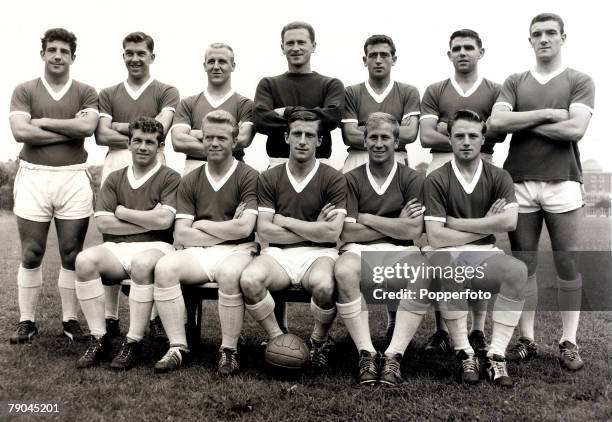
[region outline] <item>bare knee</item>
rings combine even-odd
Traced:
[[[162,288],[166,288],[173,287],[176,283],[178,278],[177,275],[180,271],[180,265],[177,260],[173,259],[172,255],[168,255],[161,258],[156,264],[154,268],[154,282],[156,286]]]
[[[131,277],[134,282],[138,284],[152,284],[153,280],[154,272],[157,261],[159,260],[157,256],[148,256],[141,254],[134,257],[131,262]]]
[[[332,274],[325,271],[312,271],[310,277],[310,281],[309,283],[313,300],[319,306],[333,303],[335,290],[335,282]]]
[[[89,250],[85,250],[77,255],[75,264],[75,268],[77,279],[82,280],[87,280],[93,277],[98,277],[100,273],[101,261],[97,255],[93,251]]]
[[[527,279],[528,273],[527,266],[521,261],[514,259],[507,259],[497,269],[501,283],[510,291],[518,294],[523,291]]]
[[[554,252],[555,267],[558,275],[560,279],[567,280],[572,280],[576,278],[578,274],[578,270],[576,262],[575,252],[565,252]]]
[[[240,288],[245,298],[254,298],[260,296],[265,289],[266,271],[262,266],[249,265],[242,273],[240,277]]]
[[[63,267],[69,269],[74,268],[77,255],[81,252],[81,247],[77,244],[68,244],[66,245],[59,245],[59,250],[61,262]]]
[[[215,276],[215,280],[218,284],[221,291],[226,294],[232,295],[240,293],[240,280],[242,272],[242,268],[238,267],[223,266],[217,270]]]
[[[337,283],[338,294],[340,298],[351,298],[360,292],[360,269],[356,269],[349,265],[344,265],[336,265],[334,269],[335,278]]]
[[[45,246],[30,241],[23,243],[22,248],[22,263],[23,267],[31,269],[39,267],[41,265],[45,252]]]

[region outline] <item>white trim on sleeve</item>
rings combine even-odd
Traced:
[[[506,102],[497,102],[492,106],[494,107],[499,105],[508,107],[510,111],[513,111],[513,107],[510,103]]]
[[[174,113],[176,112],[176,109],[173,107],[168,107],[170,106],[166,107],[165,107],[160,110],[160,112],[166,111],[170,111]]]
[[[504,209],[514,208],[519,206],[520,205],[516,202],[511,202],[513,203],[509,203],[504,206]]]
[[[258,207],[258,211],[261,212],[275,213],[275,210],[272,208],[262,207]]]
[[[429,114],[425,115],[421,115],[419,119],[421,121],[425,119],[432,119],[439,120],[439,116],[437,116],[432,114]]]
[[[23,111],[12,111],[14,112],[10,112],[8,116],[17,115],[24,115],[30,117],[31,117],[31,114],[27,112]]]
[[[243,212],[247,214],[258,215],[258,211],[253,209],[245,209]]]
[[[98,211],[94,213],[94,217],[105,216],[114,216],[114,213],[107,211]]]
[[[446,218],[444,217],[426,216],[424,218],[425,221],[435,221],[439,222],[446,223]]]
[[[189,129],[190,130],[192,129],[190,125],[183,123],[178,123],[170,127],[169,131],[171,132],[174,128],[179,127],[185,127]]]
[[[403,120],[408,117],[414,116],[418,116],[420,115],[420,111],[413,111],[415,112],[410,112],[402,116],[401,120]]]
[[[593,108],[585,104],[581,103],[571,103],[569,107],[570,109],[573,107],[583,108],[587,110],[592,114],[594,113],[594,112]]]
[[[93,112],[99,116],[100,116],[100,112],[96,109],[92,108],[84,108],[86,109],[82,109],[81,111],[88,112]]]
[[[106,113],[101,113],[99,114],[100,118],[107,118],[112,121],[113,119],[111,115]]]
[[[357,223],[356,219],[352,217],[346,217],[344,221],[346,223]]]
[[[176,219],[186,219],[193,220],[195,219],[193,215],[185,214],[176,214]]]
[[[343,119],[342,118],[341,123],[357,123],[358,125],[358,120],[356,119]]]

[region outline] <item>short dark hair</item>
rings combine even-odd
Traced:
[[[63,28],[51,28],[46,31],[41,39],[42,48],[43,52],[45,51],[48,43],[55,41],[61,41],[69,44],[72,56],[76,53],[77,43],[76,44],[77,39],[75,34]]]
[[[531,35],[531,28],[535,23],[539,22],[543,22],[552,20],[557,22],[559,26],[561,34],[564,34],[564,22],[560,16],[556,14],[552,13],[540,13],[533,18],[530,22],[529,31]]]
[[[379,34],[375,34],[367,38],[364,44],[364,53],[367,57],[367,48],[369,45],[382,44],[389,44],[392,56],[395,56],[396,52],[396,48],[392,38],[386,35]]]
[[[151,117],[142,116],[131,122],[128,127],[129,137],[130,142],[134,134],[132,133],[136,130],[140,130],[144,133],[152,133],[157,134],[158,145],[161,145],[164,141],[165,138],[163,125],[157,120]]]
[[[462,37],[465,38],[471,38],[475,40],[478,46],[478,48],[482,48],[482,41],[478,33],[477,32],[470,29],[461,29],[452,33],[449,40],[449,48],[451,47],[452,43],[452,41],[456,38]]]
[[[398,140],[399,138],[400,125],[396,118],[390,114],[382,112],[373,112],[368,116],[365,127],[364,132],[364,138],[367,138],[368,130],[369,127],[376,127],[383,123],[388,123],[393,125],[393,136],[395,140]]]
[[[317,129],[317,137],[322,136],[320,135],[321,125],[321,117],[316,113],[310,110],[299,106],[294,109],[288,117],[288,132],[290,132],[291,126],[294,122],[299,121],[314,122],[318,122]]]
[[[459,120],[464,120],[481,124],[482,129],[481,130],[482,135],[484,136],[487,130],[486,121],[481,118],[479,114],[474,111],[467,109],[461,109],[456,112],[453,116],[452,120],[450,120],[447,126],[449,135],[451,134],[454,124]]]
[[[149,35],[140,31],[136,31],[138,32],[133,32],[129,34],[123,39],[122,44],[123,49],[128,42],[136,43],[145,42],[148,50],[153,54],[154,48],[154,42],[153,38]]]
[[[202,121],[202,129],[204,129],[204,123],[222,124],[226,124],[232,126],[232,137],[237,138],[239,131],[239,126],[236,120],[232,114],[224,110],[217,109],[210,112],[205,115]]]
[[[309,23],[301,21],[295,21],[287,24],[282,28],[281,35],[281,41],[285,42],[284,41],[284,35],[288,30],[297,29],[305,29],[308,31],[311,42],[314,43],[315,41],[315,32],[313,27]]]

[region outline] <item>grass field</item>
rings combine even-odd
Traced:
[[[405,355],[403,369],[407,384],[396,388],[373,387],[361,388],[355,386],[353,376],[357,357],[352,343],[346,341],[346,329],[337,321],[332,334],[339,342],[334,354],[335,366],[326,374],[305,374],[289,379],[274,379],[266,372],[258,345],[264,333],[248,316],[245,325],[247,344],[240,349],[242,371],[239,376],[221,380],[215,375],[217,349],[220,339],[216,302],[205,303],[203,352],[179,372],[161,376],[153,374],[152,365],[166,351],[146,341],[147,349],[143,363],[127,373],[111,372],[106,365],[92,370],[75,370],[75,362],[86,345],[74,345],[57,336],[61,331],[59,299],[56,284],[59,265],[55,235],[51,233],[43,270],[45,283],[38,310],[39,337],[30,345],[9,346],[8,339],[18,320],[15,276],[19,262],[19,246],[14,216],[0,214],[0,231],[4,240],[0,248],[0,277],[3,287],[0,291],[0,323],[2,327],[0,343],[0,402],[60,402],[60,412],[55,418],[63,420],[225,420],[230,419],[283,420],[421,420],[612,420],[612,407],[610,397],[612,312],[583,312],[578,338],[587,367],[579,373],[566,373],[558,364],[556,343],[561,332],[560,320],[556,312],[541,312],[536,319],[536,332],[541,352],[538,358],[522,365],[510,365],[509,369],[516,382],[515,388],[508,391],[493,387],[484,381],[474,387],[458,385],[454,380],[455,363],[450,356],[428,357],[421,350],[433,329],[433,320],[429,315]],[[610,250],[610,219],[590,218],[585,221],[583,249]],[[312,320],[306,305],[289,306],[290,329],[305,338],[309,333]],[[384,311],[380,307],[371,313],[371,324],[376,344],[381,345],[384,334]],[[127,299],[122,297],[120,316],[124,333],[128,318]],[[85,244],[92,245],[100,241],[99,234],[91,227]],[[551,261],[544,260],[539,267],[542,273],[552,273]],[[601,272],[610,273],[611,268],[600,268]],[[507,246],[507,240],[501,239],[501,244]]]

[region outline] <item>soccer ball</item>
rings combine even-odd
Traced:
[[[265,351],[265,360],[268,364],[277,369],[294,370],[305,367],[309,359],[309,351],[301,338],[293,334],[283,334],[269,341]]]

